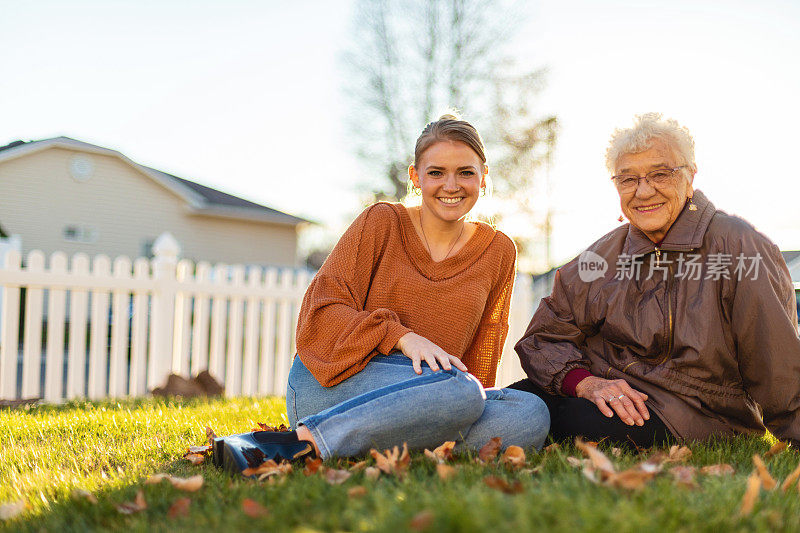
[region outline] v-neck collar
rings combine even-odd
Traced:
[[[660,243],[659,249],[666,251],[678,251],[687,252],[701,247],[706,231],[716,210],[714,206],[701,191],[695,190],[691,201],[698,209],[690,210],[687,203]],[[656,245],[638,228],[629,224],[628,232],[622,253],[628,256],[639,256],[655,251]]]
[[[482,222],[476,222],[477,227],[474,233],[459,251],[454,255],[438,262],[433,261],[428,251],[422,242],[414,226],[407,208],[400,203],[390,203],[400,220],[402,238],[408,256],[419,272],[428,279],[435,281],[449,278],[457,274],[476,261],[493,240],[496,232],[491,226]]]

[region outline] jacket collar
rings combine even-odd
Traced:
[[[701,191],[695,190],[691,201],[698,209],[689,211],[687,203],[678,217],[668,231],[659,248],[666,251],[690,251],[701,247],[705,233],[716,210],[714,206]],[[641,230],[630,224],[622,253],[629,256],[639,256],[655,251],[655,245]]]

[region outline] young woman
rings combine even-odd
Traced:
[[[541,447],[549,428],[549,413],[540,398],[520,391],[492,388],[508,328],[508,313],[515,268],[516,249],[510,238],[486,224],[466,219],[486,185],[488,170],[481,137],[472,125],[449,114],[427,125],[416,143],[414,163],[408,169],[414,191],[422,196],[420,207],[407,208],[400,204],[380,202],[366,209],[346,231],[310,285],[300,309],[297,332],[297,353],[288,378],[287,413],[294,431],[283,433],[256,432],[219,451],[232,459],[216,458],[234,469],[242,469],[248,453],[237,453],[236,447],[258,448],[254,458],[296,458],[315,451],[321,457],[362,455],[373,447],[381,449],[405,443],[412,449],[430,448],[452,439],[460,449],[478,449],[493,437],[502,437],[504,446]]]

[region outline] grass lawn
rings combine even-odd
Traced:
[[[189,445],[204,444],[206,424],[220,435],[248,431],[259,422],[277,424],[283,421],[283,399],[232,399],[172,401],[148,400],[83,403],[0,411],[0,506],[25,498],[28,507],[22,514],[0,523],[0,531],[227,531],[409,531],[573,531],[800,531],[800,493],[797,489],[762,491],[751,515],[740,518],[739,511],[754,453],[764,454],[770,446],[764,438],[744,438],[705,445],[690,445],[693,454],[684,464],[698,466],[729,462],[737,471],[731,477],[697,476],[697,489],[678,486],[667,468],[642,490],[633,492],[594,484],[566,460],[568,456],[582,457],[571,445],[548,453],[528,454],[529,471],[510,470],[500,465],[480,466],[473,457],[456,458],[457,474],[445,482],[437,476],[435,465],[421,454],[414,454],[406,477],[383,476],[372,482],[360,470],[340,485],[330,485],[321,475],[305,476],[300,467],[274,484],[233,478],[205,463],[195,467],[180,457]],[[168,484],[144,485],[144,480],[158,471],[180,476],[203,475],[205,483],[198,492],[184,493]],[[798,465],[800,454],[790,449],[767,460],[767,467],[779,483]],[[506,494],[485,485],[484,478],[489,475],[522,482],[522,493]],[[141,488],[147,503],[147,509],[127,516],[118,512],[115,505],[133,500]],[[254,519],[243,512],[242,501],[249,497],[269,510],[265,515]],[[640,463],[645,458],[629,452],[617,457],[605,449],[619,469]],[[169,519],[168,511],[176,499],[189,497],[188,514]],[[72,493],[77,487],[94,493],[97,504]],[[347,492],[358,485],[367,489],[362,497],[350,497]],[[423,510],[427,520],[412,521]]]

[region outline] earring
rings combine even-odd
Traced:
[[[697,207],[694,203],[693,205],[692,197],[688,197],[688,210],[692,211],[696,211],[697,209]]]
[[[481,196],[486,196],[486,187],[484,186],[485,187],[481,187],[480,197]]]
[[[420,196],[421,194],[421,187],[416,186],[412,186],[412,190],[415,195]]]
[[[623,222],[624,220],[623,216],[621,215],[616,219],[620,222]]]

